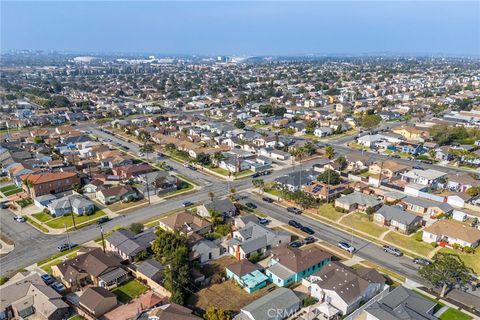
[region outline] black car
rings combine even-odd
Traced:
[[[301,231],[305,232],[306,233],[311,235],[315,233],[314,230],[309,227],[305,226],[304,225],[301,229]]]
[[[274,200],[268,197],[263,197],[262,200],[268,203],[273,203],[274,201]]]
[[[267,224],[271,221],[265,218],[259,218],[259,224],[263,224],[261,225]]]
[[[289,220],[288,224],[291,226],[292,226],[296,228],[301,229],[303,226],[301,224],[294,220]]]
[[[295,207],[288,207],[287,210],[288,212],[296,214],[301,214],[302,212],[303,211]]]
[[[271,174],[273,172],[269,170],[267,170],[260,173],[260,174],[264,176],[267,175]]]
[[[245,206],[249,208],[250,209],[256,209],[257,207],[254,203],[248,202],[244,204],[246,205]]]
[[[315,242],[316,240],[315,238],[311,236],[308,236],[303,239],[304,244],[309,244]]]
[[[301,241],[297,240],[292,242],[288,245],[294,248],[298,248],[302,246],[304,244]]]
[[[414,263],[419,265],[426,266],[430,265],[432,263],[428,260],[423,258],[417,258],[413,259],[413,261]]]
[[[105,223],[109,221],[110,219],[107,217],[104,217],[100,218],[98,221],[97,219],[97,224],[100,225]]]
[[[259,173],[255,173],[251,175],[251,178],[256,178],[260,176],[260,174]]]
[[[194,204],[195,203],[193,203],[189,201],[186,201],[181,204],[185,207],[188,207]]]

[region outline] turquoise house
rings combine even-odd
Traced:
[[[281,246],[272,250],[272,256],[265,273],[268,278],[275,284],[280,287],[284,287],[296,282],[298,282],[320,270],[331,261],[331,255],[321,250],[316,245],[303,250],[297,248],[293,248],[289,246]]]
[[[266,286],[269,280],[267,276],[261,272],[259,267],[248,260],[244,259],[226,267],[226,272],[227,278],[232,279],[240,285],[243,289],[249,293],[252,293]]]

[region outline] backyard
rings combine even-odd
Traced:
[[[374,224],[373,222],[370,222],[369,218],[366,214],[355,212],[343,218],[340,223],[346,226],[352,227],[354,229],[361,231],[377,238],[381,236],[384,232],[388,230],[388,228]]]
[[[426,256],[434,249],[430,244],[421,241],[423,231],[419,230],[416,234],[409,237],[398,233],[393,231],[389,232],[384,238],[384,240],[392,243],[399,246],[407,249],[421,255]],[[419,241],[415,239],[421,239]]]
[[[118,300],[122,302],[123,303],[127,303],[132,300],[136,298],[147,291],[147,287],[138,281],[134,279],[133,279],[120,285],[114,289],[113,288],[112,293],[116,294],[118,298]]]
[[[67,214],[57,218],[52,218],[49,220],[42,220],[46,225],[52,228],[59,229],[67,227],[68,228],[73,226],[73,220],[71,214]],[[91,221],[94,221],[106,215],[102,210],[97,210],[91,215],[76,215],[76,213],[74,217],[75,221],[76,226],[77,225]],[[42,215],[38,215],[43,219],[46,219],[43,212]],[[35,219],[38,217],[34,215]]]
[[[3,193],[4,196],[7,197],[12,195],[23,191],[23,189],[19,188],[15,185],[11,185],[7,186],[0,188],[0,192]]]
[[[448,308],[444,313],[440,315],[439,319],[442,320],[469,320],[473,318],[470,316],[460,311],[453,308]]]

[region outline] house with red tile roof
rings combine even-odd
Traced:
[[[64,171],[66,172],[57,172],[35,173],[25,174],[20,177],[22,182],[22,187],[26,193],[30,195],[30,197],[37,197],[43,195],[50,194],[54,194],[71,190],[74,184],[79,184],[80,180],[76,172]],[[26,184],[25,181],[30,181]]]

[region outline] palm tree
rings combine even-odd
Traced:
[[[335,151],[333,147],[331,146],[327,146],[325,149],[325,155],[329,160],[333,159],[333,158],[335,155]]]
[[[230,198],[233,202],[235,200],[235,196],[236,190],[234,187],[231,187],[229,190],[230,194]]]
[[[153,145],[146,143],[145,143],[140,147],[140,151],[146,154],[147,161],[149,161],[149,154],[153,152],[154,150]]]
[[[29,197],[30,195],[31,197],[31,188],[33,185],[31,181],[27,179],[26,178],[23,182],[23,183],[27,188]]]

